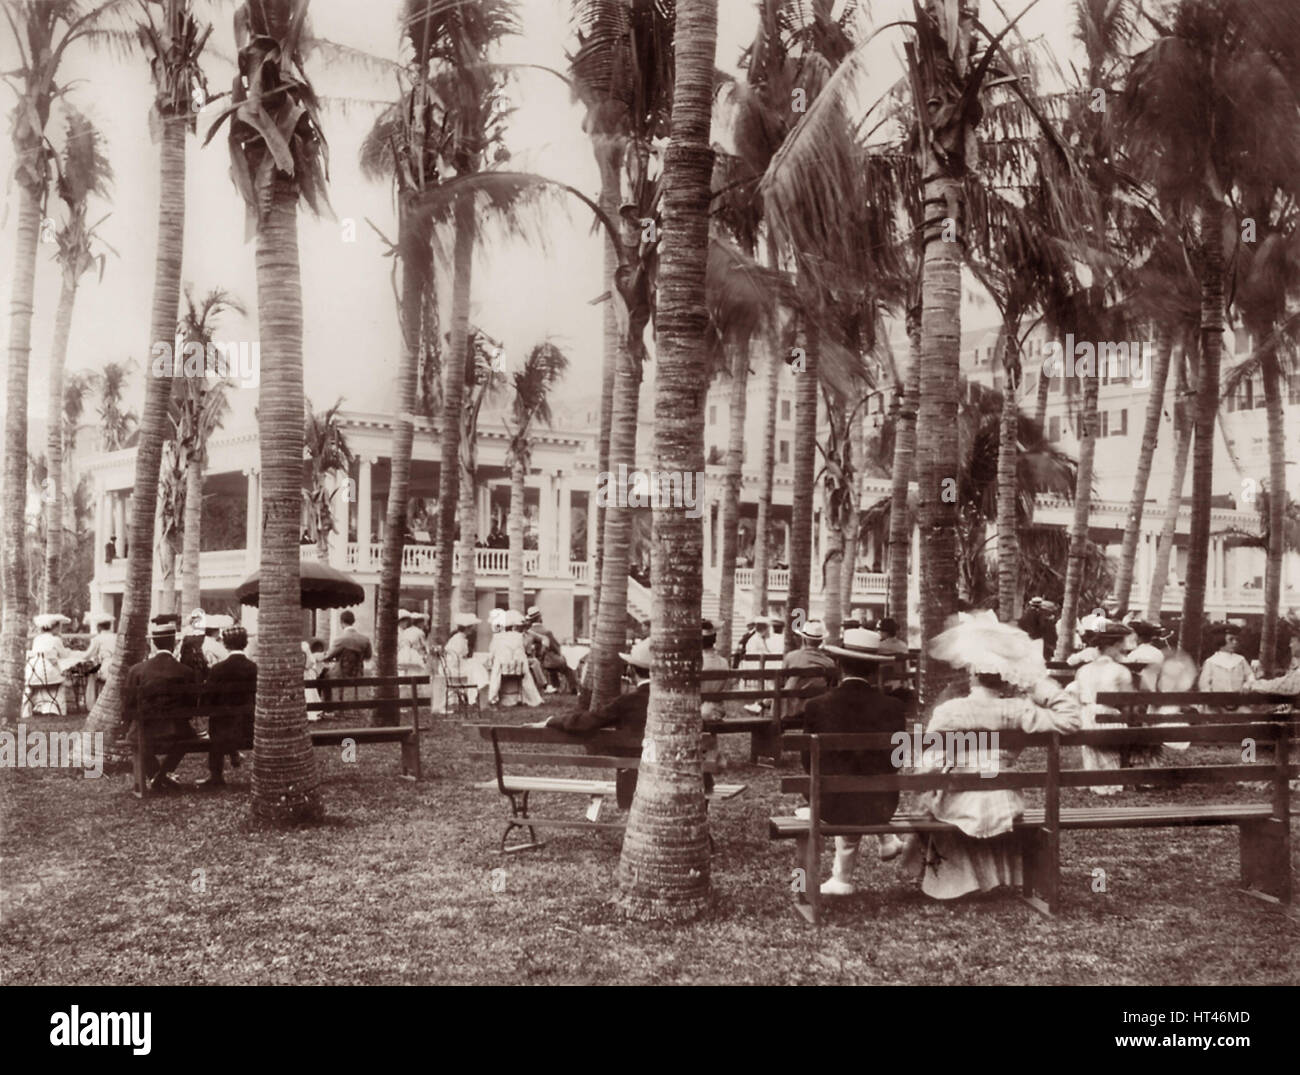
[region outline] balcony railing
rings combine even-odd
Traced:
[[[883,573],[857,571],[854,575],[853,594],[858,595],[885,595],[888,587],[888,576]],[[768,573],[768,589],[770,593],[789,591],[790,573],[789,569],[771,569]],[[754,583],[754,568],[737,568],[735,572],[735,585],[738,590],[752,590]],[[823,582],[821,570],[814,568],[811,588],[817,592],[822,588]]]

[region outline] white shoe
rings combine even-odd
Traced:
[[[879,837],[879,861],[888,861],[896,857],[903,849],[905,845],[903,840],[894,834],[886,834]]]
[[[555,686],[548,685],[545,689],[545,693],[549,695],[557,693]]]
[[[827,896],[846,896],[853,895],[856,890],[854,885],[850,882],[838,880],[833,877],[820,884],[820,894]]]
[[[806,806],[795,808],[793,815],[796,819],[805,820],[810,820],[810,808]]]
[[[743,707],[745,711],[756,715],[761,714],[762,710],[761,706],[757,703],[751,703]]]

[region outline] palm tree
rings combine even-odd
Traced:
[[[703,791],[699,689],[703,530],[699,518],[690,519],[686,507],[654,507],[652,669],[645,744],[619,865],[620,904],[631,918],[687,921],[704,911],[709,897],[709,844],[707,810]],[[659,342],[656,387],[655,460],[659,470],[685,476],[704,471],[704,382],[706,359],[703,338],[707,323],[706,285],[712,156],[710,131],[717,21],[716,0],[694,0],[679,11],[671,137],[665,158],[664,232],[668,237],[660,270],[658,317]]]
[[[75,450],[82,420],[85,413],[87,399],[91,396],[94,388],[94,374],[88,370],[80,370],[64,376],[64,399],[62,419],[63,434],[62,449],[65,466],[64,482],[67,489],[73,488],[72,458]],[[75,532],[74,510],[70,500],[65,498],[66,511],[64,518],[64,530]]]
[[[180,559],[186,516],[186,500],[187,492],[186,469],[180,446],[178,420],[173,401],[172,420],[172,434],[164,444],[156,511],[155,530],[156,555],[160,573],[158,605],[160,613],[173,613],[181,611],[176,605],[177,564]],[[196,604],[190,604],[186,608],[193,609]]]
[[[479,417],[484,402],[498,393],[502,379],[498,373],[501,366],[502,347],[499,343],[480,330],[473,329],[470,338],[471,355],[467,356],[464,365],[467,382],[465,386],[465,401],[460,414],[461,427],[459,461],[459,513],[460,568],[457,588],[460,612],[475,612],[477,602],[476,585],[477,509],[476,496],[477,434]]]
[[[252,809],[256,817],[287,823],[318,819],[323,813],[318,774],[308,733],[302,682],[299,530],[304,457],[303,426],[302,304],[297,229],[298,203],[301,198],[314,212],[327,211],[324,140],[317,116],[318,101],[302,67],[300,47],[308,0],[247,0],[234,15],[241,76],[233,86],[233,104],[215,121],[207,139],[228,119],[232,177],[246,204],[249,224],[255,233],[259,320],[264,364],[259,393],[263,526],[260,569],[259,632]]]
[[[100,433],[100,449],[105,452],[118,450],[131,446],[138,434],[138,417],[133,409],[122,409],[122,401],[130,374],[135,365],[134,360],[129,359],[124,362],[110,361],[99,372],[92,374],[94,386],[98,388],[99,400],[97,407]]]
[[[767,373],[764,417],[764,428],[760,466],[760,482],[756,515],[756,536],[753,579],[750,603],[751,616],[766,615],[768,606],[769,536],[772,525],[772,501],[774,478],[776,427],[779,398],[780,372],[782,364],[776,341],[770,337],[764,338],[761,353],[765,356]]]
[[[1192,393],[1188,393],[1184,354],[1180,353],[1170,358],[1175,376],[1171,409],[1174,437],[1173,462],[1170,483],[1166,497],[1165,516],[1157,540],[1155,560],[1150,588],[1144,611],[1145,618],[1155,623],[1160,620],[1179,514],[1191,442]],[[1188,347],[1195,348],[1198,338],[1194,335],[1188,339]]]
[[[535,423],[551,424],[550,394],[568,369],[568,357],[554,344],[546,340],[531,349],[522,367],[512,373],[513,395],[510,418],[505,425],[510,438],[507,459],[511,474],[511,485],[508,527],[509,543],[509,607],[522,610],[524,606],[523,536],[525,479],[531,464],[532,432]],[[561,550],[561,556],[567,556],[569,550]]]
[[[64,150],[58,169],[57,191],[66,208],[67,218],[55,235],[62,280],[50,361],[50,380],[47,407],[46,452],[49,468],[49,486],[46,497],[46,545],[41,594],[48,611],[58,611],[57,602],[60,589],[60,562],[65,539],[64,464],[64,371],[75,300],[81,276],[97,266],[101,277],[106,255],[95,251],[96,226],[87,221],[88,202],[91,194],[106,195],[113,174],[104,150],[100,133],[79,111],[68,109]]]
[[[908,507],[909,484],[915,476],[916,422],[920,380],[920,303],[910,303],[905,314],[909,351],[905,383],[901,377],[895,380],[896,420],[892,458],[890,513],[888,536],[889,573],[887,607],[890,615],[898,625],[898,638],[907,640],[909,625],[908,601],[910,540],[911,530]]]
[[[1194,430],[1191,525],[1180,646],[1195,656],[1200,653],[1209,547],[1215,425],[1218,411],[1224,322],[1225,236],[1240,232],[1228,213],[1228,200],[1235,188],[1248,190],[1272,183],[1288,188],[1300,163],[1294,143],[1285,136],[1273,138],[1273,117],[1294,117],[1294,90],[1288,82],[1291,60],[1279,54],[1279,42],[1294,40],[1294,14],[1287,5],[1239,0],[1180,0],[1167,24],[1145,15],[1160,36],[1134,59],[1121,103],[1129,155],[1157,191],[1162,205],[1174,206],[1180,216],[1198,215],[1201,253],[1201,342]]]
[[[141,17],[136,28],[138,40],[149,59],[154,91],[149,123],[159,142],[159,216],[149,341],[150,363],[171,360],[178,317],[183,257],[186,192],[186,134],[195,130],[197,115],[195,102],[208,100],[206,81],[199,60],[211,30],[194,16],[192,0],[164,0],[158,5],[139,5]],[[167,434],[172,378],[158,375],[146,377],[145,399],[136,453],[125,584],[116,650],[109,664],[104,687],[87,722],[88,730],[105,732],[106,741],[113,742],[122,727],[125,671],[147,655],[146,633],[152,594],[153,536],[163,444]]]
[[[310,399],[304,398],[304,448],[309,464],[308,486],[302,490],[303,502],[317,545],[320,562],[327,562],[329,554],[329,535],[339,529],[334,510],[334,502],[338,492],[334,476],[348,473],[355,459],[338,417],[343,402],[341,398],[323,412],[313,412]],[[358,541],[369,541],[369,535],[358,535]],[[345,532],[342,539],[348,540]]]
[[[53,99],[64,90],[55,80],[68,49],[77,42],[100,34],[99,21],[122,0],[93,5],[70,0],[24,0],[3,6],[18,62],[17,68],[6,72],[5,79],[18,97],[12,129],[18,199],[9,323],[3,487],[3,591],[6,596],[0,633],[0,721],[7,721],[18,711],[28,627],[28,576],[25,546],[25,505],[27,489],[27,437],[28,377],[37,247],[52,158],[45,132]]]

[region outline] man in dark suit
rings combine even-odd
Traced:
[[[133,725],[132,735],[142,735],[141,714],[182,704],[193,698],[198,679],[193,671],[179,662],[172,653],[176,643],[175,627],[171,623],[155,621],[150,634],[151,656],[128,669],[125,687],[126,722]],[[171,775],[184,757],[184,751],[168,750],[161,764],[151,755],[146,758],[150,789],[154,791],[169,791],[183,787]],[[168,740],[193,737],[194,732],[188,719],[178,719],[171,722],[168,736],[162,735],[158,724],[152,727],[154,745],[166,745]]]
[[[213,705],[246,707],[246,713],[209,718],[209,735],[215,747],[209,753],[209,776],[199,781],[196,787],[201,790],[224,786],[223,759],[228,752],[233,764],[238,765],[238,749],[251,744],[253,733],[253,704],[256,696],[257,666],[245,653],[248,637],[242,625],[224,629],[221,639],[230,655],[210,668],[207,675],[208,699]]]
[[[856,733],[892,733],[904,731],[905,709],[903,702],[879,691],[869,681],[875,666],[861,659],[862,650],[827,645],[824,651],[834,658],[841,671],[840,683],[832,690],[807,701],[803,713],[804,731],[809,734]],[[899,796],[896,792],[832,792],[821,795],[820,817],[831,824],[872,824],[886,821],[896,810]],[[849,751],[823,751],[821,757],[823,774],[869,776],[893,773],[889,746],[877,750]],[[848,895],[853,893],[852,875],[859,855],[859,837],[836,837],[835,862],[831,878],[820,886],[823,895]],[[894,857],[902,846],[893,837],[888,844],[881,840],[881,860]],[[811,768],[808,754],[803,757],[804,770]]]

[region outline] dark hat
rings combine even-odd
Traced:
[[[1107,619],[1094,624],[1094,629],[1090,632],[1092,637],[1090,644],[1101,646],[1112,644],[1125,638],[1131,633],[1130,626],[1117,621]]]
[[[180,622],[180,615],[173,613],[165,613],[154,616],[150,622],[155,625],[161,626],[170,625],[174,628],[179,626]]]
[[[1132,620],[1127,625],[1137,636],[1140,640],[1144,642],[1163,637],[1164,633],[1163,626],[1143,620]]]

